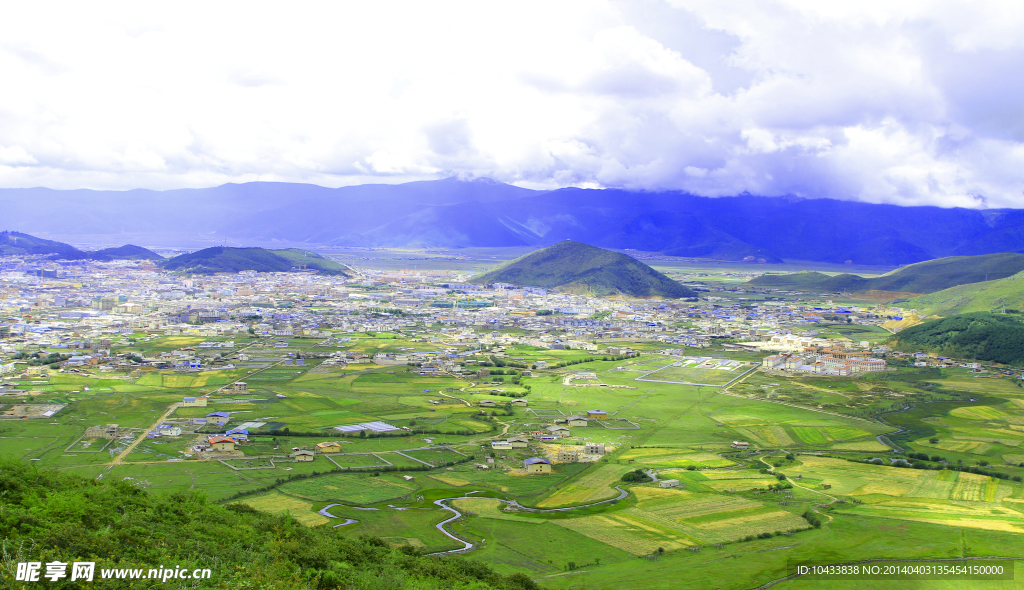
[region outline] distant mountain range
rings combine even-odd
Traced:
[[[298,249],[271,250],[259,248],[212,247],[190,253],[180,255],[165,261],[161,266],[166,270],[187,272],[197,274],[211,274],[221,272],[236,272],[248,270],[260,272],[286,272],[297,269],[316,271],[322,274],[347,276],[345,266],[324,258],[314,253]]]
[[[696,293],[652,268],[627,255],[568,240],[507,262],[488,272],[470,279],[475,283],[506,283],[555,289],[564,292],[595,296],[625,295],[632,297],[656,297],[677,298],[696,297]]]
[[[1012,253],[998,253],[974,256],[947,257],[909,265],[875,278],[866,278],[851,274],[841,274],[833,276],[818,272],[800,272],[782,275],[767,274],[753,279],[747,283],[754,286],[793,290],[807,290],[824,293],[833,292],[852,292],[881,291],[914,294],[926,294],[961,285],[1008,277],[1024,270],[1024,254]]]
[[[677,256],[774,262],[782,259],[875,265],[907,264],[941,257],[1024,251],[1024,209],[985,210],[885,205],[824,199],[749,196],[708,198],[675,192],[643,192],[570,188],[538,192],[483,179],[468,181],[447,179],[392,185],[364,185],[333,189],[305,184],[273,183],[230,184],[204,189],[106,191],[31,189],[0,189],[0,209],[8,226],[48,236],[101,236],[108,242],[117,235],[150,237],[166,245],[231,241],[262,245],[278,243],[351,246],[430,247],[548,246],[568,238],[606,248],[633,249]]]
[[[42,255],[51,254],[54,258],[69,260],[82,260],[87,259],[104,261],[117,260],[165,260],[162,256],[142,247],[129,244],[115,248],[108,248],[91,252],[83,251],[68,244],[57,241],[49,240],[19,232],[9,231],[1,231],[0,236],[0,255]]]

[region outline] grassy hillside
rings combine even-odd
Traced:
[[[51,240],[44,239],[18,232],[5,231],[0,233],[0,255],[53,254],[60,258],[67,259],[83,259],[90,255],[68,244]]]
[[[477,283],[502,282],[556,289],[567,292],[600,296],[615,295],[625,295],[633,297],[647,297],[654,296],[674,298],[693,297],[695,293],[682,285],[629,256],[573,241],[567,240],[513,260],[471,280]]]
[[[181,255],[167,260],[163,265],[164,269],[203,274],[210,274],[220,272],[236,272],[246,270],[252,270],[262,272],[286,272],[299,267],[316,270],[323,274],[344,275],[344,266],[313,253],[298,249],[271,250],[260,248],[211,247],[199,251]]]
[[[894,349],[906,351],[929,351],[949,356],[982,360],[1007,364],[1024,362],[1024,323],[1013,316],[980,312],[974,312],[946,318],[928,321],[898,333],[892,342]]]
[[[899,303],[900,307],[917,310],[928,315],[951,315],[977,311],[1001,312],[1003,309],[1024,310],[1024,271],[1009,277],[954,287],[926,295],[915,297]]]
[[[157,568],[169,565],[189,570],[210,568],[212,574],[209,580],[174,581],[173,587],[205,588],[314,589],[356,588],[369,590],[403,588],[430,590],[478,589],[531,590],[538,588],[526,575],[500,576],[484,565],[457,558],[439,559],[393,549],[377,538],[345,539],[328,525],[310,528],[287,516],[273,516],[238,503],[226,507],[208,503],[200,492],[151,495],[127,480],[106,483],[53,471],[41,471],[13,459],[0,459],[0,534],[5,544],[5,558],[0,563],[0,577],[13,581],[17,562],[96,561],[96,579],[82,587],[102,589],[162,586],[154,581],[131,582],[98,579],[103,568]],[[62,583],[37,582],[49,587],[64,588],[81,587],[66,578]]]
[[[1024,254],[1014,253],[999,253],[974,256],[961,256],[942,258],[908,265],[876,278],[865,278],[850,274],[831,276],[816,272],[801,272],[785,275],[766,275],[750,280],[749,284],[762,287],[830,292],[862,292],[870,290],[917,293],[931,293],[959,285],[967,284],[1008,277],[1024,270]]]
[[[161,261],[165,259],[161,256],[145,248],[130,244],[119,247],[103,249],[90,253],[90,257],[95,260],[150,260]]]

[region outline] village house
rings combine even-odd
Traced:
[[[306,462],[315,460],[314,459],[315,452],[313,450],[306,448],[300,448],[293,453],[288,456],[296,461]]]
[[[316,451],[322,454],[335,453],[340,453],[341,448],[339,443],[331,441],[321,442],[316,445]]]
[[[608,418],[608,412],[601,410],[590,410],[586,412],[588,418],[593,419],[603,420]]]
[[[497,403],[493,400],[481,400],[477,403],[479,407],[497,407]]]
[[[519,437],[514,438],[510,438],[507,442],[514,448],[524,448],[528,446],[528,439]]]
[[[565,437],[570,436],[570,430],[563,426],[556,425],[554,426],[550,426],[545,429],[549,435],[557,437]]]
[[[591,442],[585,444],[584,449],[584,455],[606,455],[605,445],[602,443],[595,443]]]
[[[235,440],[226,436],[218,436],[210,436],[208,440],[211,450],[216,451],[235,451]]]
[[[745,449],[749,448],[749,442],[734,441],[731,445],[732,448],[737,449]]]
[[[659,487],[664,488],[676,488],[680,487],[680,482],[676,479],[668,479],[659,481]]]
[[[248,393],[247,383],[241,381],[233,383],[232,388],[232,392],[237,394],[238,393]]]
[[[588,421],[587,417],[580,415],[575,415],[567,417],[567,425],[570,427],[585,427],[588,425]]]
[[[510,450],[513,448],[511,443],[507,441],[491,441],[491,448],[494,450]]]
[[[529,402],[525,399],[519,398],[520,399],[515,399],[510,402],[512,406],[527,406]]]
[[[183,407],[207,407],[208,403],[208,396],[203,396],[199,397],[183,397]]]
[[[162,436],[170,436],[174,437],[182,435],[182,430],[180,426],[163,424],[158,427],[157,432]]]
[[[563,447],[558,450],[556,459],[558,463],[573,463],[578,461],[578,454],[574,447]]]
[[[550,474],[552,470],[551,462],[544,458],[536,457],[529,458],[524,461],[524,465],[525,469],[528,474]]]

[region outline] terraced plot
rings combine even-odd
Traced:
[[[313,503],[277,492],[272,492],[248,497],[239,501],[256,509],[275,514],[287,514],[298,521],[309,526],[314,526],[327,523],[331,520],[315,511]]]
[[[378,477],[358,474],[342,474],[338,475],[328,475],[285,483],[279,488],[283,493],[321,502],[345,500],[359,504],[370,504],[404,496],[420,488],[415,482],[407,482],[396,477],[382,475]]]
[[[609,515],[598,515],[552,521],[555,524],[634,555],[641,555],[653,553],[660,547],[670,551],[694,545],[697,543],[677,530],[661,525],[644,513],[637,513],[634,508],[630,510]]]
[[[743,434],[746,438],[751,440],[764,447],[786,447],[791,446],[795,443],[782,426],[762,426],[760,427],[737,428],[737,432]]]
[[[673,448],[643,448],[639,449],[630,449],[619,458],[625,460],[634,460],[637,464],[655,467],[687,467],[692,465],[698,467],[725,467],[735,464],[731,461],[723,458],[713,453],[702,452],[689,449]]]
[[[538,503],[538,507],[553,507],[587,503],[615,497],[619,493],[612,486],[619,482],[622,475],[633,467],[613,464],[601,464],[603,465],[590,467],[589,471],[557,489],[550,495]]]

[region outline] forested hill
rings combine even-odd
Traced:
[[[536,251],[503,264],[488,272],[473,278],[472,283],[492,283],[497,282],[556,289],[566,292],[596,296],[623,295],[634,297],[654,297],[683,298],[697,296],[693,291],[632,257],[575,241],[567,240],[552,246]]]
[[[871,290],[914,293],[931,293],[956,286],[1008,277],[1024,270],[1024,254],[1009,252],[982,255],[947,257],[909,265],[875,278],[866,278],[851,274],[842,274],[831,276],[818,272],[800,272],[782,275],[767,274],[749,281],[750,285],[786,289],[798,289],[825,292],[863,292]]]
[[[926,351],[957,358],[973,359],[1008,364],[1018,364],[1024,361],[1024,325],[1017,316],[978,312],[929,321],[906,329],[895,336],[892,345],[895,349],[907,352]]]
[[[345,272],[345,266],[308,251],[293,248],[289,249],[273,250],[253,247],[247,248],[225,247],[217,246],[177,256],[162,263],[163,269],[200,274],[211,274],[221,272],[231,273],[248,270],[260,272],[286,272],[299,268],[314,270],[323,274],[347,276]]]
[[[96,562],[96,580],[85,585],[65,579],[55,584],[45,580],[27,585],[58,589],[84,587],[101,590],[134,587],[218,588],[284,590],[298,589],[535,590],[539,587],[524,574],[498,575],[486,566],[459,557],[443,558],[421,556],[413,550],[395,550],[376,538],[343,539],[328,525],[310,528],[286,516],[273,516],[240,504],[224,506],[208,503],[200,493],[150,494],[126,480],[106,483],[53,471],[41,471],[8,457],[0,460],[0,536],[5,546],[4,560],[0,560],[0,587],[14,588],[17,562]],[[163,584],[148,581],[132,582],[98,579],[102,568],[157,568],[164,566],[212,570],[212,577],[193,586],[191,580]]]

